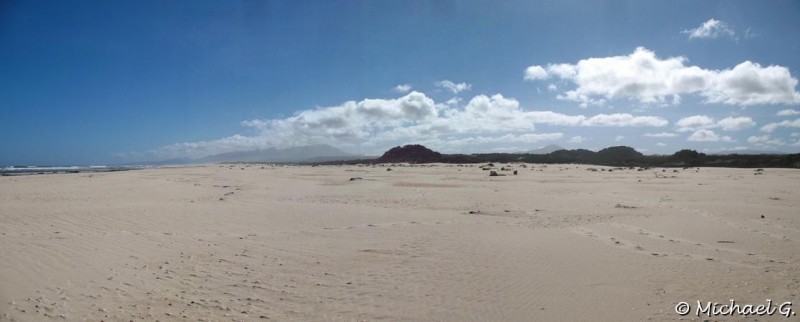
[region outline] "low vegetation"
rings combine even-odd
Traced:
[[[421,145],[407,145],[392,148],[379,158],[375,159],[350,160],[325,162],[319,164],[394,163],[459,163],[518,162],[552,164],[574,163],[613,166],[666,167],[726,167],[755,168],[800,168],[800,154],[770,155],[742,155],[738,154],[718,155],[709,155],[692,150],[685,149],[670,155],[644,155],[631,147],[623,146],[609,147],[596,152],[584,149],[568,150],[560,150],[545,154],[509,153],[463,154],[442,154],[431,150]]]

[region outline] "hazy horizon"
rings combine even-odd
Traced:
[[[78,2],[15,2],[0,4],[0,59],[4,66],[0,79],[1,165],[110,164],[201,157],[230,152],[324,144],[358,155],[379,155],[393,146],[416,143],[443,153],[522,152],[553,144],[568,149],[600,149],[624,144],[646,154],[671,154],[684,148],[706,153],[733,153],[744,150],[800,152],[800,95],[798,91],[800,3],[785,0],[763,3],[742,1],[584,2],[324,2]]]

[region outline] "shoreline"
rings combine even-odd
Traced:
[[[31,175],[54,174],[62,174],[95,173],[114,172],[148,169],[153,167],[144,168],[138,167],[122,167],[85,168],[78,167],[74,168],[66,167],[43,167],[39,168],[35,167],[31,168],[19,168],[12,170],[0,170],[0,176],[18,176]],[[50,169],[52,168],[59,168],[57,169]]]

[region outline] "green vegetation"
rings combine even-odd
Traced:
[[[646,156],[630,147],[624,146],[617,146],[606,148],[596,152],[584,149],[568,150],[560,150],[545,154],[509,153],[465,154],[442,154],[430,150],[420,145],[407,145],[403,147],[396,147],[390,150],[378,159],[324,162],[319,164],[391,163],[430,163],[434,162],[464,164],[470,163],[507,162],[519,162],[553,164],[560,163],[571,163],[616,166],[661,167],[730,167],[753,168],[800,168],[800,154],[770,155],[742,155],[738,154],[720,155],[708,155],[692,150],[685,149],[670,155],[654,155]]]

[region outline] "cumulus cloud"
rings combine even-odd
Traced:
[[[705,115],[695,115],[687,117],[681,119],[675,123],[678,128],[680,132],[690,131],[712,127],[715,125],[714,119]]]
[[[675,137],[678,135],[674,133],[664,132],[660,132],[662,133],[646,133],[642,135],[646,137],[661,138],[670,138]]]
[[[619,142],[623,140],[624,140],[625,137],[621,135],[618,135],[617,137],[616,135],[615,142]]]
[[[725,37],[735,39],[736,33],[727,23],[712,18],[702,23],[699,27],[691,29],[684,30],[680,33],[688,34],[690,39],[704,39]]]
[[[681,119],[675,123],[677,127],[677,132],[688,132],[695,131],[702,129],[720,128],[726,131],[735,131],[740,130],[754,126],[756,123],[749,117],[727,117],[718,121],[716,121],[711,117],[704,115],[696,115],[687,117]]]
[[[421,139],[419,142],[425,145],[436,147],[444,147],[444,150],[451,150],[458,147],[472,147],[490,144],[505,143],[519,143],[530,144],[545,141],[553,141],[563,138],[563,133],[557,132],[555,133],[535,133],[513,134],[508,134],[500,136],[472,136],[456,139]]]
[[[792,121],[786,120],[779,122],[775,122],[769,123],[763,126],[761,129],[762,132],[768,132],[766,133],[772,132],[777,129],[781,127],[796,128],[800,128],[800,118],[799,118]]]
[[[741,130],[747,128],[754,126],[756,123],[749,117],[727,117],[717,122],[717,125],[724,130],[731,131]]]
[[[759,136],[750,136],[747,140],[747,142],[752,143],[762,143],[768,141],[770,137],[768,136],[770,135],[763,135]]]
[[[717,142],[721,141],[726,142],[735,142],[732,138],[728,136],[720,136],[711,130],[701,129],[696,131],[688,137],[688,141],[703,142]]]
[[[791,75],[787,67],[774,65],[765,67],[749,61],[742,62],[730,69],[718,70],[704,69],[697,66],[688,66],[686,57],[673,57],[661,59],[652,51],[639,47],[629,55],[582,59],[575,64],[552,64],[545,66],[531,66],[526,71],[526,79],[531,81],[555,77],[573,83],[576,87],[558,94],[556,98],[578,102],[582,108],[592,105],[603,105],[610,100],[621,99],[633,100],[646,104],[680,104],[682,95],[698,95],[704,98],[704,102],[741,106],[784,104],[800,104],[800,94],[795,90],[798,80]],[[534,70],[529,78],[528,70]],[[546,71],[546,75],[542,75],[541,70]]]
[[[434,83],[438,87],[444,88],[449,90],[455,94],[457,94],[463,91],[467,91],[471,89],[471,84],[465,83],[455,83],[449,80],[444,80]]]
[[[409,92],[412,88],[412,85],[408,84],[398,84],[394,89],[395,92],[400,93],[405,93]]]
[[[774,66],[763,67],[756,63],[745,61],[732,69],[719,72],[712,72],[714,76],[710,78],[711,87],[701,92],[702,96],[706,97],[708,103],[719,103],[744,106],[757,105],[784,104],[800,104],[800,93],[795,91],[798,80],[791,75],[788,68],[781,66]]]
[[[478,94],[463,104],[458,98],[439,104],[423,93],[413,91],[401,97],[390,99],[364,99],[360,101],[348,101],[338,105],[299,111],[290,117],[271,119],[257,119],[242,121],[241,125],[249,129],[250,135],[239,134],[217,140],[178,143],[141,153],[144,159],[166,159],[182,157],[196,158],[220,153],[276,147],[280,148],[316,144],[329,144],[359,153],[379,153],[389,146],[400,144],[430,142],[432,148],[448,151],[471,142],[486,144],[491,142],[526,143],[559,139],[564,135],[559,132],[551,133],[536,133],[536,125],[580,127],[662,127],[669,124],[668,120],[655,116],[639,116],[626,113],[600,114],[589,116],[564,114],[551,111],[524,110],[517,100],[498,94],[490,96]]]
[[[660,117],[650,116],[636,116],[627,113],[599,114],[589,117],[582,115],[569,115],[548,111],[524,111],[517,100],[497,94],[492,96],[478,95],[469,100],[463,109],[450,108],[441,111],[441,116],[433,121],[405,127],[399,127],[381,134],[378,138],[396,138],[402,136],[407,136],[411,133],[423,133],[427,135],[453,133],[520,131],[533,131],[536,124],[542,124],[556,126],[609,127],[660,127],[668,125],[668,121]]]
[[[462,98],[458,97],[453,97],[445,102],[446,105],[450,107],[454,107],[458,105],[462,100]]]
[[[636,127],[645,126],[659,127],[667,125],[668,121],[660,117],[650,116],[635,116],[625,113],[616,113],[614,114],[599,114],[585,120],[581,125],[590,126],[618,126],[616,127],[632,126]]]
[[[541,66],[535,65],[527,68],[524,75],[524,79],[527,80],[538,80],[545,79],[549,78],[548,72]]]
[[[781,110],[776,113],[776,116],[789,116],[800,115],[800,111],[798,111],[794,109],[783,109],[785,110]]]

